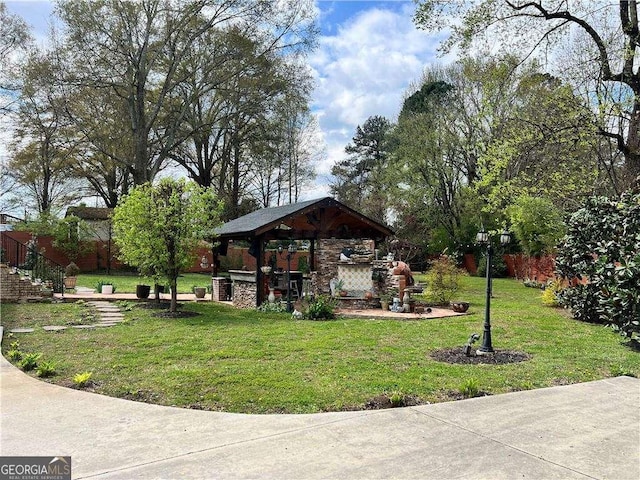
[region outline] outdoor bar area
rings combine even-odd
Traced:
[[[226,223],[216,231],[219,246],[213,257],[224,254],[229,241],[243,240],[251,243],[249,251],[260,267],[252,270],[230,270],[232,305],[242,308],[253,308],[278,297],[296,300],[309,296],[332,295],[339,300],[339,308],[348,309],[374,308],[379,306],[379,294],[395,281],[387,265],[387,259],[378,258],[377,244],[393,233],[389,228],[362,215],[330,197],[257,211]],[[304,273],[289,262],[303,241],[307,249],[309,273]],[[280,244],[277,255],[287,257],[287,269],[276,269],[272,262],[273,253],[267,251],[267,245]],[[214,283],[214,297],[217,288]]]

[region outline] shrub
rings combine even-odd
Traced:
[[[22,358],[19,363],[20,368],[25,371],[30,371],[34,369],[38,366],[38,360],[42,354],[40,353],[27,353],[22,355]]]
[[[640,193],[625,193],[618,199],[596,197],[589,199],[584,207],[573,214],[569,220],[567,233],[559,249],[556,259],[556,272],[566,280],[585,279],[589,282],[586,286],[579,284],[565,289],[559,297],[562,305],[570,308],[577,319],[608,324],[625,336],[637,342],[640,337],[640,247]]]
[[[563,291],[563,286],[562,281],[558,279],[548,281],[546,285],[541,296],[543,305],[551,307],[556,307],[560,306],[559,299],[559,293]]]
[[[92,372],[85,372],[74,375],[73,380],[74,384],[81,388],[87,386],[92,376]]]
[[[46,362],[42,362],[37,366],[36,373],[39,377],[44,377],[42,378],[50,377],[54,375],[55,375],[55,365],[54,363],[45,361]]]
[[[321,295],[312,300],[304,313],[305,318],[313,320],[331,319],[335,318],[335,310],[337,306],[337,301],[329,296]]]
[[[462,383],[459,389],[460,393],[466,398],[470,398],[478,396],[479,392],[479,383],[475,378],[470,378]]]
[[[448,304],[459,289],[459,279],[461,272],[450,258],[446,256],[442,256],[432,262],[430,268],[426,274],[426,280],[427,288],[425,295],[427,301],[434,302],[438,304]]]
[[[263,302],[256,310],[263,312],[268,312],[283,313],[287,311],[287,307],[286,303],[279,300],[272,303],[267,301]]]

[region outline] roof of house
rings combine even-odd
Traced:
[[[282,206],[266,208],[253,212],[226,223],[216,229],[214,234],[221,239],[249,239],[259,236],[269,239],[289,238],[298,239],[325,238],[363,238],[382,239],[393,234],[392,230],[385,225],[373,220],[330,197],[316,199]]]
[[[72,215],[84,220],[109,220],[113,213],[114,208],[98,207],[74,206],[67,209],[65,216],[70,216]]]

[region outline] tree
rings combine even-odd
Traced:
[[[596,104],[599,133],[614,142],[624,157],[622,184],[628,187],[640,176],[640,72],[637,68],[640,39],[636,0],[621,0],[593,7],[592,3],[579,0],[540,0],[536,1],[484,0],[453,3],[447,0],[421,0],[414,19],[419,27],[439,30],[450,24],[445,20],[451,15],[461,16],[462,20],[451,25],[452,36],[443,45],[445,51],[458,44],[464,52],[472,46],[479,47],[482,38],[491,38],[491,44],[522,57],[527,57],[536,52],[546,55],[558,47],[561,40],[579,36],[583,53],[566,59],[566,63],[560,67],[566,73],[580,72],[581,78],[571,78],[576,86],[591,85],[592,87],[584,90],[586,103]]]
[[[134,185],[152,181],[168,160],[192,133],[206,140],[210,131],[222,131],[229,150],[235,154],[240,150],[242,120],[223,125],[210,123],[210,115],[201,123],[186,125],[193,108],[208,107],[203,96],[224,85],[226,96],[239,94],[231,83],[252,77],[254,64],[245,62],[235,45],[223,44],[219,55],[211,45],[220,46],[219,38],[226,38],[229,31],[239,32],[236,37],[256,46],[253,58],[260,62],[268,62],[270,55],[277,51],[303,51],[313,43],[315,32],[311,2],[254,0],[147,0],[136,2],[120,0],[78,1],[59,3],[58,13],[67,26],[65,57],[69,59],[64,80],[71,93],[78,87],[85,91],[106,91],[118,98],[126,118],[128,152],[109,150],[108,155],[128,168]],[[71,102],[68,107],[73,118],[81,119]]]
[[[171,287],[171,312],[175,313],[177,306],[177,281],[179,274],[192,264],[195,257],[195,249],[203,239],[212,238],[213,231],[220,222],[221,206],[210,189],[205,189],[185,180],[162,179],[157,185],[146,184],[134,187],[115,209],[113,218],[114,240],[119,249],[119,258],[131,265],[137,267],[142,274],[166,278]]]
[[[2,58],[2,62],[0,62],[0,98],[2,99],[0,105],[0,113],[5,113],[9,111],[12,104],[15,100],[14,92],[19,89],[19,80],[20,76],[17,71],[23,57],[27,52],[29,46],[32,40],[29,33],[28,27],[24,20],[17,15],[13,15],[8,12],[4,0],[0,4],[0,58]]]
[[[33,50],[23,69],[24,84],[20,98],[14,142],[12,146],[13,154],[8,164],[9,174],[27,193],[21,192],[15,195],[17,201],[24,207],[28,201],[32,201],[38,213],[45,213],[79,199],[83,193],[79,183],[72,180],[71,165],[75,155],[75,145],[67,141],[68,135],[68,127],[63,112],[63,103],[62,94],[55,84],[56,72],[56,61],[49,53]]]
[[[557,246],[565,233],[565,227],[560,210],[549,200],[544,198],[522,195],[508,209],[511,227],[525,254],[531,256],[554,253]]]
[[[372,116],[367,119],[362,127],[358,125],[351,144],[345,146],[345,153],[349,156],[332,167],[331,173],[334,178],[334,183],[330,184],[331,192],[337,199],[355,209],[382,221],[386,218],[386,198],[381,187],[382,181],[382,172],[388,159],[390,151],[389,135],[392,130],[392,123],[383,116]]]

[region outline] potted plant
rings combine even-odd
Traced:
[[[77,276],[80,272],[79,268],[74,262],[70,262],[65,268],[64,285],[65,289],[75,289],[77,281]]]
[[[337,291],[339,295],[340,296],[345,297],[343,296],[347,296],[347,292],[344,288],[344,281],[340,279],[340,280],[337,281],[335,285],[335,291]]]
[[[388,311],[389,310],[389,306],[393,296],[387,293],[384,293],[380,295],[380,300],[381,306],[384,311]]]
[[[139,285],[136,285],[136,294],[137,298],[142,299],[146,299],[149,297],[151,288],[150,285],[141,284],[137,284]]]
[[[116,288],[112,283],[111,281],[110,281],[101,280],[97,282],[95,290],[99,293],[108,295],[111,294],[115,293],[116,289]]]

